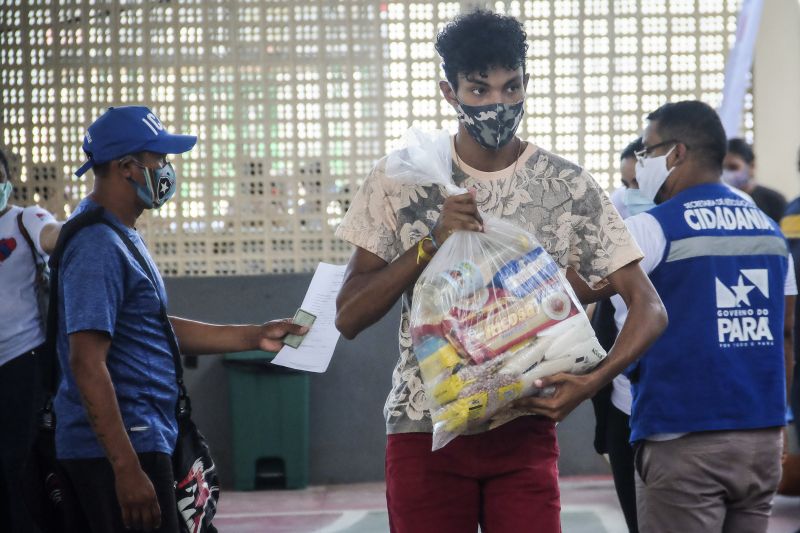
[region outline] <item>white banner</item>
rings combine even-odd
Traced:
[[[737,21],[736,40],[729,53],[726,66],[722,102],[718,110],[720,117],[728,138],[739,136],[744,106],[744,100],[750,81],[750,74],[753,61],[754,50],[763,8],[763,0],[744,0]]]

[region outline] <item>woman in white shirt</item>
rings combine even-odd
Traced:
[[[20,495],[20,478],[22,466],[32,443],[35,428],[36,414],[41,405],[41,381],[37,351],[45,339],[44,323],[46,318],[40,316],[36,285],[36,262],[46,261],[55,244],[61,226],[50,213],[36,206],[24,208],[8,204],[12,194],[10,155],[0,149],[0,318],[0,417],[0,515],[3,521],[4,531],[21,532],[33,531],[34,527]],[[28,243],[29,239],[33,244],[33,250]],[[23,227],[29,237],[24,236]]]

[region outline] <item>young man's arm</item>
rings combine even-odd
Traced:
[[[426,261],[417,261],[418,247],[414,246],[390,263],[368,251],[357,247],[349,262],[342,287],[337,298],[336,328],[348,339],[353,339],[362,331],[382,318],[391,308],[406,289],[415,283],[417,279],[427,265]],[[474,197],[470,192],[462,195],[448,197],[444,202],[441,214],[433,233],[440,246],[455,230],[480,231],[483,227]],[[436,252],[430,242],[424,242],[423,246],[426,253],[432,255]]]
[[[592,396],[638,358],[661,334],[667,325],[667,315],[664,306],[650,281],[638,263],[631,263],[611,274],[608,278],[611,287],[624,299],[629,311],[621,332],[607,358],[591,373],[583,376],[562,373],[540,380],[536,385],[544,388],[555,384],[556,392],[552,398],[528,398],[518,401],[518,406],[531,412],[544,415],[558,421],[562,420],[583,401]]]
[[[346,339],[353,339],[362,331],[382,318],[391,308],[404,291],[415,282],[426,266],[426,262],[416,263],[417,249],[413,247],[389,264],[376,255],[357,246],[347,266],[343,285],[337,297],[336,327]],[[426,253],[431,254],[428,243],[424,243]]]
[[[176,334],[181,351],[185,355],[199,355],[258,350],[277,352],[283,347],[282,339],[288,334],[304,335],[309,329],[292,323],[290,319],[271,321],[261,325],[216,325],[199,322],[176,317],[170,317],[170,321]]]
[[[566,277],[581,304],[588,305],[610,297],[616,295],[616,290],[611,284],[607,284],[599,289],[593,289],[585,282],[573,268],[566,268]]]
[[[149,530],[160,527],[161,514],[155,490],[150,480],[142,469],[123,422],[112,381],[106,365],[108,351],[111,344],[111,338],[106,332],[94,331],[81,331],[69,335],[69,364],[82,398],[90,423],[110,462],[115,476],[115,488],[124,524],[128,528]]]

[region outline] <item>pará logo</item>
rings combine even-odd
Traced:
[[[741,269],[734,284],[727,284],[715,276],[718,335],[718,340],[721,344],[750,345],[755,342],[770,343],[775,340],[769,326],[769,309],[757,306],[759,300],[769,299],[768,269]]]

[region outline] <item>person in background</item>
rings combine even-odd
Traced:
[[[37,295],[37,263],[46,262],[55,245],[61,225],[48,211],[36,206],[23,208],[9,203],[14,186],[11,171],[12,155],[0,149],[0,318],[0,417],[0,516],[3,522],[3,530],[12,533],[34,531],[34,525],[20,497],[21,470],[32,443],[35,429],[36,415],[41,405],[42,386],[39,371],[39,350],[45,339],[44,323],[47,319],[40,314]]]
[[[87,226],[73,235],[63,251],[59,265],[57,349],[62,375],[55,401],[57,457],[66,472],[92,532],[101,533],[137,530],[177,533],[179,529],[172,459],[178,432],[176,413],[178,389],[170,337],[173,333],[183,355],[217,354],[250,350],[278,351],[287,333],[303,334],[308,330],[286,320],[249,325],[212,325],[171,316],[165,325],[160,306],[168,307],[165,285],[135,225],[145,209],[157,209],[171,198],[177,187],[176,171],[165,155],[188,152],[196,143],[196,136],[170,134],[155,114],[144,106],[111,107],[89,127],[82,146],[89,160],[75,173],[79,176],[92,169],[95,176],[93,190],[78,206],[71,220],[99,207],[106,222]],[[125,235],[145,263],[142,267],[121,236]]]
[[[727,152],[723,161],[723,169],[722,178],[724,182],[750,195],[757,206],[776,222],[780,223],[786,209],[787,203],[785,197],[779,192],[764,186],[757,184],[754,176],[755,168],[755,157],[751,146],[741,138],[733,138],[728,141]]]
[[[780,224],[782,231],[788,242],[794,260],[795,270],[800,264],[800,196],[789,203]],[[790,404],[794,417],[794,426],[796,431],[798,442],[800,442],[800,343],[794,342],[794,356],[795,360],[793,385],[791,393]],[[795,321],[794,338],[798,340],[800,333],[800,324]],[[800,308],[795,307],[796,316],[800,312]],[[798,169],[800,172],[800,157],[798,157]],[[800,299],[796,304],[800,307]]]
[[[608,403],[602,428],[602,435],[597,435],[595,439],[602,439],[604,453],[608,454],[617,493],[630,533],[638,532],[634,460],[634,450],[630,443],[630,418],[632,397],[630,380],[623,373],[615,378],[606,395],[595,396],[595,407],[597,413],[599,408],[598,403],[605,398]],[[642,194],[636,176],[637,153],[645,149],[641,137],[628,145],[621,154],[620,166],[622,186],[618,191],[615,205],[619,202],[618,208],[624,219],[648,211],[656,206],[653,200]],[[610,298],[611,327],[615,332],[623,324],[627,315],[627,309],[621,297],[615,295]],[[724,182],[729,191],[753,204],[752,198],[746,193]],[[596,308],[602,312],[606,309],[601,304],[607,300],[601,300]],[[639,243],[644,250],[648,248],[646,244]],[[640,240],[647,235],[637,235]]]
[[[479,10],[458,17],[439,33],[436,44],[446,78],[439,85],[443,98],[459,122],[458,132],[451,140],[453,182],[475,192],[445,197],[440,186],[401,185],[387,169],[386,159],[380,160],[361,186],[336,234],[355,246],[337,301],[336,326],[348,340],[382,318],[399,299],[403,300],[398,360],[385,408],[387,436],[386,459],[387,502],[391,532],[436,533],[472,531],[530,531],[553,533],[561,531],[555,424],[632,362],[662,331],[667,321],[658,298],[637,263],[641,256],[604,191],[584,169],[515,135],[522,117],[528,74],[525,67],[526,37],[521,23],[512,17]],[[409,318],[415,282],[439,248],[456,231],[482,231],[483,214],[507,220],[534,234],[561,267],[575,271],[594,286],[610,285],[636,308],[609,357],[596,371],[584,376],[560,374],[547,379],[556,391],[552,398],[522,400],[517,406],[526,414],[492,430],[458,437],[442,449],[432,453],[432,425],[410,332]]]
[[[598,453],[608,454],[618,498],[630,533],[638,533],[634,460],[633,449],[629,441],[630,435],[629,429],[631,397],[630,384],[624,374],[619,374],[613,381],[596,395],[592,399],[597,421],[595,440],[595,448]],[[624,149],[620,156],[620,165],[622,186],[612,196],[612,200],[623,218],[643,212],[653,207],[654,203],[641,195],[635,178],[636,153],[644,148],[641,138],[637,138]],[[603,299],[596,303],[592,319],[592,325],[603,348],[609,351],[613,345],[625,319],[625,313],[615,312],[614,300],[623,301],[616,295],[610,299]]]
[[[668,103],[649,115],[643,137],[644,149],[637,154],[636,176],[640,194],[659,205],[626,220],[626,225],[645,254],[641,263],[665,303],[671,321],[664,334],[626,374],[632,383],[631,437],[636,453],[638,521],[642,531],[682,531],[765,532],[780,476],[786,393],[791,377],[796,281],[787,243],[776,224],[750,202],[731,192],[719,182],[727,146],[723,127],[715,111],[700,101]]]

